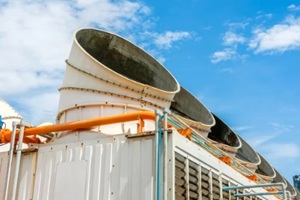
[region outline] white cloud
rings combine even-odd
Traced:
[[[240,126],[236,127],[233,127],[233,130],[239,132],[240,132],[252,129],[252,127],[248,126]],[[225,69],[223,69],[226,71],[229,71]]]
[[[228,23],[228,25],[230,28],[231,29],[245,29],[249,24],[249,23],[247,20],[243,22],[236,22]]]
[[[295,127],[293,125],[281,124],[273,122],[270,123],[270,124],[275,130],[275,131],[279,133],[288,132],[293,131],[291,130]]]
[[[218,71],[218,72],[223,73],[234,73],[234,69],[232,68],[223,68],[219,70]]]
[[[217,62],[232,60],[237,58],[241,58],[245,57],[244,55],[240,55],[237,53],[238,45],[245,43],[246,39],[246,38],[232,31],[226,31],[222,39],[223,41],[223,46],[227,47],[225,48],[221,51],[214,52],[212,56],[211,57],[211,62],[214,63],[219,63]],[[230,70],[223,70],[223,72],[233,72],[232,69]]]
[[[249,45],[251,49],[254,49],[255,53],[259,53],[264,52],[272,54],[273,53],[283,52],[289,50],[300,48],[300,18],[288,17],[286,21],[280,24],[277,24],[268,29],[264,29],[260,28],[255,29],[253,33],[254,34],[253,38],[250,42]]]
[[[134,41],[155,24],[155,20],[151,16],[151,9],[139,1],[121,0],[114,1],[104,0],[78,0],[62,1],[58,0],[40,1],[31,0],[21,1],[6,0],[1,2],[0,9],[0,19],[1,23],[0,30],[0,57],[1,61],[0,68],[0,91],[1,97],[21,110],[24,117],[28,117],[27,121],[37,124],[44,121],[54,121],[57,108],[59,92],[57,90],[61,84],[65,67],[64,61],[68,56],[72,43],[72,36],[75,30],[82,27],[92,27],[99,28],[121,34]],[[179,31],[177,32],[167,32],[164,34],[158,34],[157,43],[164,47],[169,47],[176,41],[187,38],[190,33]],[[158,53],[157,57],[162,61],[165,59]],[[154,39],[151,35],[150,39]]]
[[[271,140],[277,136],[277,134],[269,135],[260,134],[259,136],[253,137],[246,140],[252,145],[250,146],[252,146],[256,149],[260,149],[258,148],[262,145],[264,145]]]
[[[261,149],[264,153],[263,154],[267,156],[269,158],[273,160],[276,160],[284,158],[299,158],[300,153],[300,149],[298,145],[293,143],[275,143],[267,144],[265,143],[261,148]]]
[[[244,37],[237,34],[231,31],[227,31],[224,35],[223,39],[223,43],[228,46],[236,45],[240,43],[244,43],[245,42],[245,38]]]
[[[167,49],[171,47],[172,47],[173,42],[181,40],[190,38],[191,37],[191,33],[184,31],[177,31],[171,32],[173,31],[168,31],[162,34],[156,34],[158,33],[152,34],[154,38],[154,42],[158,47]]]
[[[217,63],[221,61],[225,61],[230,60],[234,58],[236,54],[236,50],[230,48],[226,48],[222,51],[219,51],[214,53],[211,57],[211,62],[213,63]]]
[[[32,123],[32,125],[38,125],[42,122],[50,122],[54,123],[55,121],[55,117],[57,113],[58,104],[59,98],[59,93],[54,91],[52,91],[48,93],[34,94],[30,97],[24,97],[22,100],[22,111],[26,114],[22,116],[26,119],[30,118],[30,123]],[[45,107],[45,103],[46,101],[47,105]],[[34,108],[33,110],[31,109]]]
[[[296,6],[295,4],[292,4],[287,7],[289,9],[287,10],[296,11],[300,11],[300,5]]]

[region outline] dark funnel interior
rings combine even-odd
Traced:
[[[260,159],[259,159],[258,155],[249,144],[240,137],[239,137],[242,144],[241,148],[239,148],[235,156],[237,158],[244,161],[256,164],[258,163]]]
[[[209,138],[220,143],[221,143],[234,147],[238,147],[240,144],[240,142],[237,135],[220,119],[215,115],[213,113],[214,119],[215,117],[216,124],[211,128],[211,132],[208,134],[208,138]]]
[[[259,154],[261,161],[261,162],[258,166],[257,171],[256,169],[256,173],[266,176],[270,176],[271,177],[275,176],[275,172],[270,164],[260,155]]]
[[[174,102],[172,102],[170,109],[175,113],[183,117],[205,124],[209,125],[213,124],[214,120],[211,114],[202,103],[185,89],[182,86],[180,92],[177,93],[174,98]]]
[[[143,84],[146,84],[162,90],[169,91],[177,91],[178,85],[174,77],[158,62],[148,54],[133,44],[122,38],[118,36],[105,32],[97,30],[91,29],[84,29],[76,32],[76,38],[78,42],[85,51],[97,60],[112,70],[128,78]]]

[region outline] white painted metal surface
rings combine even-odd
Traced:
[[[73,44],[67,63],[64,80],[60,92],[59,112],[58,119],[62,112],[69,112],[68,108],[76,108],[84,105],[99,104],[104,105],[108,103],[113,104],[135,105],[136,110],[140,110],[146,107],[149,109],[161,109],[169,107],[174,96],[179,91],[180,86],[174,77],[161,65],[153,58],[145,52],[133,44],[117,35],[98,30],[91,29],[87,30],[83,29],[76,32]],[[87,32],[83,38],[88,37],[91,35],[96,36],[89,41],[91,46],[94,42],[104,42],[104,49],[101,49],[101,43],[100,47],[94,46],[92,48],[97,48],[98,54],[109,50],[118,52],[128,59],[141,64],[135,68],[136,71],[131,74],[142,72],[134,76],[146,76],[151,77],[151,74],[143,73],[142,71],[147,70],[153,73],[161,72],[160,77],[152,76],[152,81],[157,79],[159,83],[166,84],[164,80],[170,80],[174,85],[171,91],[166,90],[152,86],[148,83],[142,83],[136,80],[131,79],[119,73],[97,60],[96,55],[92,55],[87,49],[91,50],[91,47],[85,47],[85,42],[79,41],[78,37],[81,36],[82,32]],[[72,116],[66,114],[64,118],[59,122],[72,121]],[[143,62],[152,67],[148,67],[143,66]],[[122,62],[124,61],[116,59],[114,62]],[[112,113],[114,108],[109,108]],[[86,112],[87,116],[91,112]],[[111,39],[106,41],[107,37]],[[105,46],[108,41],[109,45]],[[85,107],[81,107],[83,111]]]
[[[35,180],[35,173],[36,165],[37,153],[36,151],[32,152],[28,151],[30,152],[23,152],[22,159],[21,158],[20,168],[17,187],[16,199],[19,200],[28,200],[32,199],[34,182]],[[8,160],[8,156],[7,152],[1,152],[0,155],[0,199],[4,199],[4,193],[6,180],[6,176]],[[14,180],[15,164],[16,156],[14,156],[12,164],[12,167],[11,180]],[[8,199],[11,199],[11,197],[13,186],[13,181],[10,181],[8,197]]]
[[[88,200],[97,199],[121,199],[128,200],[139,199],[154,200],[154,176],[155,170],[154,159],[154,142],[153,137],[145,137],[137,139],[131,139],[127,140],[125,136],[121,136],[109,136],[100,140],[84,141],[78,143],[62,144],[45,146],[39,149],[36,177],[33,199],[65,199],[58,196],[65,192],[64,196],[68,199],[84,199]],[[68,183],[72,185],[64,187]],[[82,196],[83,194],[85,198],[78,198]],[[69,172],[65,171],[69,168]]]
[[[100,199],[111,200],[121,199],[124,200],[155,200],[155,139],[154,135],[136,137],[128,138],[123,135],[115,136],[102,136],[97,139],[59,143],[58,141],[47,145],[41,146],[37,152],[30,152],[23,155],[21,164],[17,195],[17,200],[63,200],[67,199],[78,200],[96,200]],[[234,185],[250,185],[254,183],[232,168],[213,156],[204,149],[173,131],[173,133],[168,133],[167,149],[162,150],[167,153],[167,158],[164,162],[166,168],[161,170],[169,173],[165,176],[168,179],[164,190],[162,190],[168,199],[175,200],[175,153],[184,157],[187,167],[191,161],[202,169],[208,170],[212,174],[216,174],[220,180],[224,179]],[[0,157],[0,193],[3,189],[2,185],[4,176],[6,170],[7,154],[1,152]],[[252,192],[266,192],[260,188],[251,189]],[[265,196],[260,199],[278,199],[273,196]],[[191,169],[186,168],[187,175]],[[69,139],[65,136],[64,141]]]

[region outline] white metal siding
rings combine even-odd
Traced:
[[[125,200],[142,200],[140,199],[150,200],[154,199],[154,183],[155,166],[154,141],[153,137],[147,137],[132,139],[127,139],[123,136],[116,136],[97,141],[90,141],[65,145],[54,145],[43,147],[39,149],[34,195],[33,199],[38,200],[55,200],[55,193],[63,191],[55,186],[57,175],[61,176],[61,173],[57,170],[59,165],[63,163],[67,165],[74,164],[79,161],[86,161],[86,168],[79,164],[78,168],[85,170],[85,182],[84,195],[86,200],[100,199],[107,200],[112,199],[116,200],[120,199]],[[82,189],[82,184],[73,184],[73,192]],[[60,180],[69,179],[71,174],[66,172],[64,178],[59,177]],[[82,173],[76,173],[71,176],[82,176]],[[80,180],[80,178],[73,178],[75,180]],[[79,196],[77,200],[83,200]]]
[[[16,199],[19,200],[28,200],[32,199],[32,191],[34,183],[35,172],[36,160],[37,153],[35,152],[28,152],[22,154],[20,166],[21,166],[19,173],[17,191]],[[4,152],[0,153],[0,199],[4,198],[6,179],[7,170],[8,158],[8,152]],[[11,173],[10,180],[8,198],[9,200],[11,197],[13,184],[15,172],[15,155],[14,155],[12,163]]]

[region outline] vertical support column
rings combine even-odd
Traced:
[[[159,153],[160,155],[159,149],[160,151],[159,144],[160,137],[159,128],[159,115],[157,111],[155,111],[155,117],[156,115],[155,124],[155,158],[155,165],[156,163],[155,170],[156,174],[155,179],[155,192],[156,200],[159,200],[161,198],[160,195],[160,171],[159,173],[160,168]]]
[[[222,177],[222,173],[220,173],[219,176],[219,186],[220,200],[223,200],[223,192],[222,188],[223,186]]]
[[[166,111],[164,111],[164,118],[163,135],[163,152],[164,156],[163,169],[164,169],[163,171],[164,183],[163,181],[164,189],[164,200],[167,200],[168,194],[168,161],[168,130],[167,128],[168,116]]]
[[[16,122],[12,122],[12,132],[10,144],[9,156],[8,165],[7,169],[8,169],[6,176],[6,182],[4,196],[4,200],[8,200],[8,193],[10,181],[11,170],[12,164],[13,155],[14,151],[15,142],[16,128],[16,124],[17,126]]]
[[[12,198],[10,199],[14,200],[16,199],[16,195],[18,183],[19,172],[21,160],[22,148],[24,132],[24,129],[25,127],[21,120],[20,127],[20,131],[18,141],[17,155],[16,160],[15,175],[13,185]]]
[[[210,168],[209,173],[209,194],[210,200],[213,200],[213,184],[212,175],[212,171]]]

